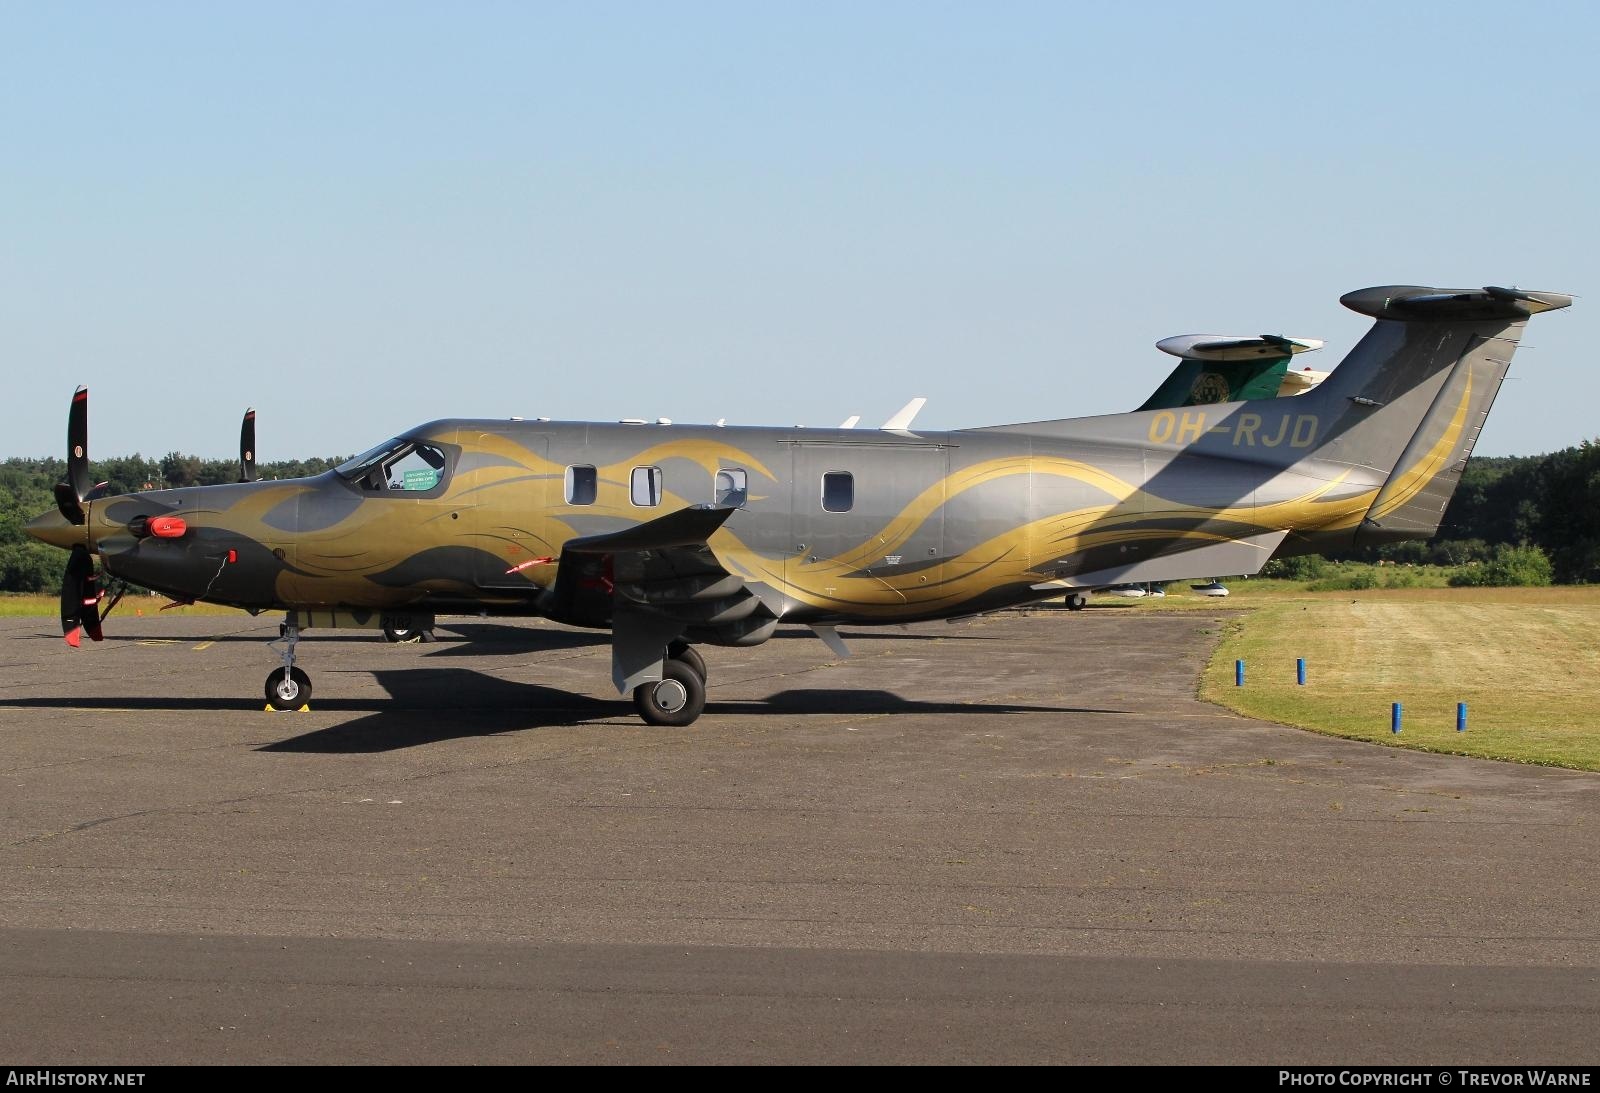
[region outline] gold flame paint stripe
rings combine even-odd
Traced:
[[[1392,495],[1374,507],[1371,516],[1376,519],[1389,515],[1414,499],[1439,473],[1456,451],[1468,416],[1472,391],[1472,372],[1470,362],[1467,366],[1465,390],[1447,428],[1431,449],[1420,458],[1414,467],[1401,476]]]

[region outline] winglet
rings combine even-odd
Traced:
[[[842,429],[854,429],[860,420],[860,415],[853,415],[845,419],[838,428]]]

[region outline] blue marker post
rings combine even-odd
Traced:
[[[1236,687],[1243,687],[1245,679],[1245,663],[1243,659],[1237,659],[1235,666],[1235,679]]]
[[[1399,701],[1392,704],[1392,711],[1391,730],[1393,734],[1400,734],[1402,730],[1402,705]]]
[[[1465,732],[1467,728],[1467,703],[1458,701],[1456,713],[1456,732]]]
[[[1306,662],[1304,658],[1297,658],[1296,664],[1297,674],[1297,685],[1304,686],[1306,682]]]

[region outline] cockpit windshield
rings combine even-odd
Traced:
[[[417,493],[432,490],[440,483],[446,463],[445,453],[438,447],[423,441],[406,438],[394,438],[336,467],[336,472],[362,490],[373,492]]]

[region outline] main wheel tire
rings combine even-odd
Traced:
[[[668,646],[668,655],[670,659],[681,661],[693,669],[699,676],[703,684],[708,677],[706,663],[698,652],[691,645],[681,642],[675,642]]]
[[[424,638],[424,630],[419,627],[397,627],[385,625],[383,629],[383,634],[386,641],[390,643],[404,643],[408,644],[421,642]]]
[[[282,669],[275,669],[267,678],[265,688],[266,700],[269,708],[279,711],[298,709],[309,702],[312,691],[310,680],[306,673],[297,667],[292,667],[286,680]]]
[[[636,707],[642,719],[648,724],[662,726],[682,727],[693,723],[704,709],[705,699],[704,682],[691,666],[681,659],[668,658],[663,664],[663,680],[643,684],[635,689],[633,695]]]

